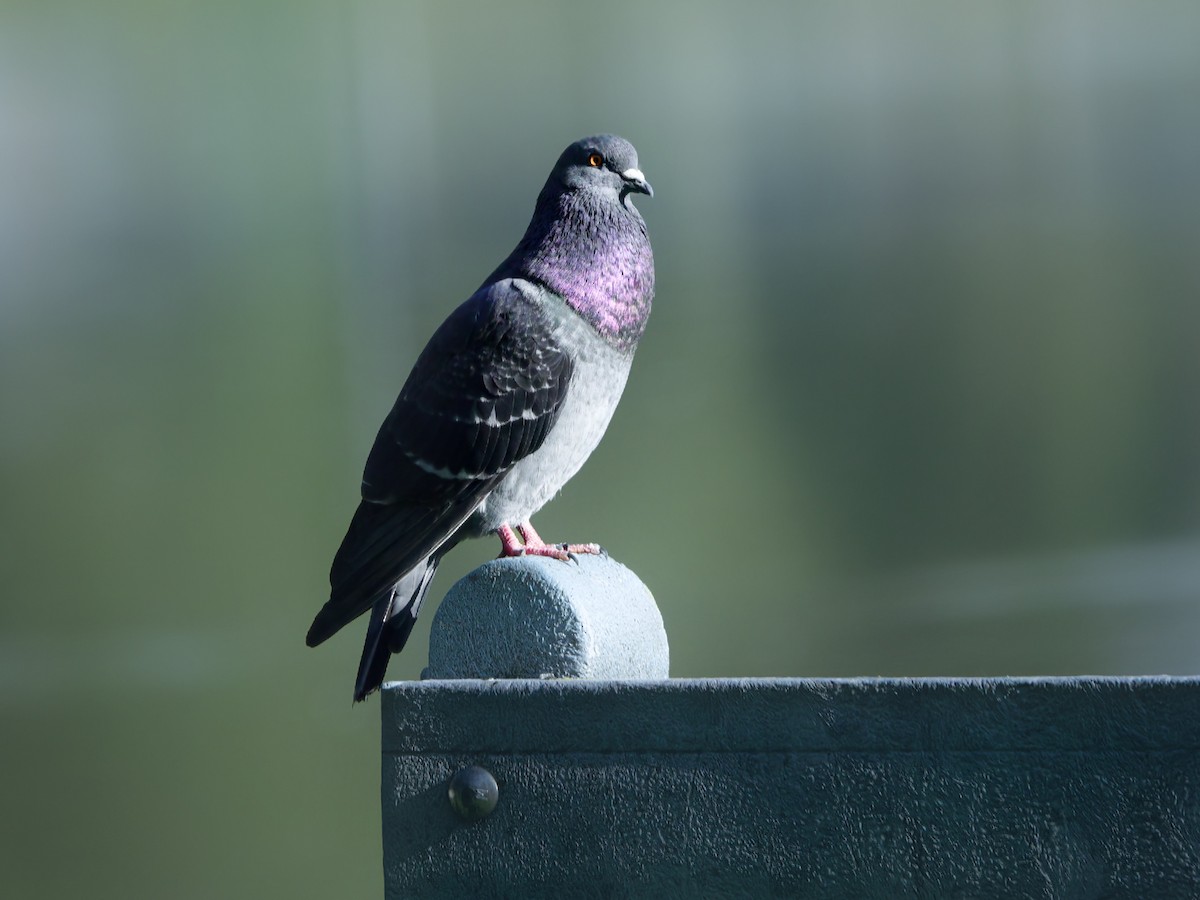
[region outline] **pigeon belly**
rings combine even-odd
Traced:
[[[572,313],[563,317],[560,338],[566,346],[573,347],[574,373],[557,420],[539,449],[518,462],[477,508],[466,527],[479,536],[494,531],[502,524],[514,525],[526,521],[557,493],[582,466],[604,434],[625,385],[632,361],[632,354],[616,350],[600,338],[590,326]]]

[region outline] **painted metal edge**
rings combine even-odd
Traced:
[[[388,683],[382,691],[382,743],[384,754],[488,754],[727,752],[855,752],[1190,751],[1200,749],[1200,677],[1140,676],[1082,676],[1054,678],[673,679],[652,681],[535,680],[462,680]]]

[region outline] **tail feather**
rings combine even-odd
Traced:
[[[382,685],[390,656],[401,651],[410,635],[441,558],[439,553],[430,556],[407,573],[391,588],[380,596],[373,605],[354,691],[354,701],[360,701]]]

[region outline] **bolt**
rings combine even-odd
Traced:
[[[492,774],[481,766],[471,765],[458,770],[450,779],[448,793],[451,806],[460,817],[467,821],[477,821],[485,817],[493,811],[498,801],[498,785]]]

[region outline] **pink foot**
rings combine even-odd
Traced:
[[[518,525],[517,530],[524,540],[524,551],[526,555],[551,557],[563,561],[569,560],[570,556],[565,547],[546,544],[529,521]]]
[[[581,544],[565,544],[551,545],[543,541],[529,521],[518,524],[517,530],[523,540],[523,544],[511,527],[503,524],[496,531],[502,543],[501,558],[525,555],[550,557],[563,561],[569,560],[573,554],[603,554],[603,549],[595,543]]]
[[[532,552],[536,555],[546,555],[561,559],[567,559],[572,554],[601,554],[605,552],[598,544],[593,543],[573,544],[560,544],[552,545],[546,544],[529,521],[519,525],[517,529],[525,540],[526,553]]]

